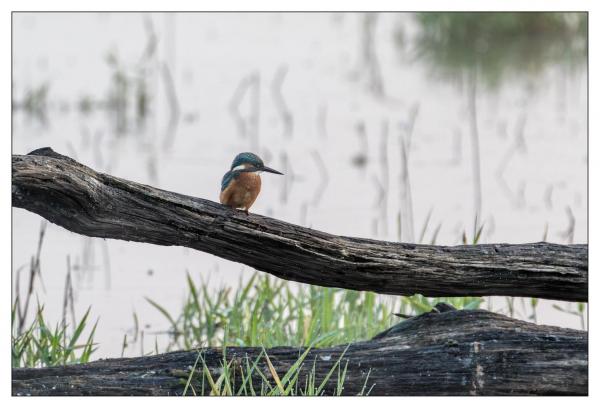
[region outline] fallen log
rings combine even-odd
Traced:
[[[403,321],[368,341],[334,347],[310,350],[303,361],[298,378],[300,391],[312,372],[316,385],[320,384],[338,361],[346,370],[341,394],[398,395],[588,395],[588,345],[586,332],[529,323],[486,311],[448,310],[438,307],[441,313],[432,312]],[[198,351],[181,351],[146,357],[101,360],[87,364],[45,368],[12,369],[12,395],[182,395],[190,372],[198,357]],[[259,361],[251,377],[254,390],[260,390],[262,381],[276,387],[274,377],[260,348],[227,347],[225,362],[236,372],[246,367],[246,361]],[[265,350],[275,372],[281,380],[303,352],[304,348],[278,347]],[[215,380],[220,376],[224,360],[222,348],[201,349],[207,369]],[[201,366],[197,366],[187,393],[210,394],[208,379]],[[338,389],[339,371],[335,370],[321,392],[325,395],[335,394]],[[239,376],[233,393],[241,390]]]
[[[12,155],[12,206],[29,210],[71,231],[91,237],[111,238],[156,244],[185,246],[250,266],[284,279],[311,284],[398,295],[411,295],[417,293],[427,296],[521,296],[573,301],[588,301],[588,245],[561,245],[546,243],[451,246],[420,245],[338,236],[255,214],[247,215],[212,201],[166,191],[97,172],[46,147],[25,155]]]

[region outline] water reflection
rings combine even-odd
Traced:
[[[469,123],[473,185],[473,210],[476,220],[473,229],[478,230],[477,220],[482,216],[482,195],[480,137],[477,101],[479,84],[492,91],[507,81],[524,81],[530,85],[534,82],[539,83],[540,74],[550,68],[562,67],[571,71],[582,69],[587,57],[587,13],[462,13],[417,13],[415,17],[419,30],[414,42],[415,59],[425,61],[434,77],[457,83],[465,88]],[[526,117],[524,112],[520,117],[515,143],[510,147],[496,172],[496,178],[505,195],[519,208],[524,206],[524,187],[522,183],[513,191],[504,178],[504,171],[515,151],[524,150],[523,133]],[[400,29],[396,37],[399,48],[404,46],[404,38]]]
[[[417,58],[426,60],[433,73],[447,79],[462,81],[471,72],[484,84],[492,88],[499,86],[503,80],[534,79],[544,70],[557,65],[564,66],[570,69],[581,69],[587,58],[587,13],[533,13],[418,13],[415,17],[420,31],[415,40],[415,53]]]

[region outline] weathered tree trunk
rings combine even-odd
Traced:
[[[492,295],[523,296],[575,301],[587,301],[588,261],[588,245],[562,245],[543,243],[509,245],[499,244],[464,246],[441,246],[419,245],[337,236],[255,214],[247,215],[214,202],[162,190],[97,172],[71,159],[44,148],[25,155],[12,155],[12,194],[13,206],[29,210],[71,231],[94,237],[110,238],[166,245],[178,245],[200,250],[268,272],[280,278],[319,285],[399,295],[422,294],[426,296],[482,296]]]
[[[486,311],[447,311],[440,306],[441,313],[432,312],[404,321],[368,341],[328,348],[311,350],[303,363],[298,380],[301,389],[315,363],[316,385],[320,384],[337,361],[341,361],[343,367],[348,363],[343,389],[343,395],[355,395],[370,390],[370,395],[586,395],[588,391],[588,347],[587,332],[528,323]],[[198,356],[198,351],[183,351],[148,357],[111,359],[80,365],[35,369],[12,369],[12,395],[181,395],[190,371]],[[281,379],[303,352],[302,348],[278,347],[265,350],[278,376]],[[260,348],[229,347],[226,354],[226,363],[232,362],[233,372],[245,366],[246,358],[252,364],[262,352]],[[219,377],[223,361],[222,349],[203,349],[203,357],[214,379]],[[322,392],[327,395],[335,393],[339,374],[337,368]],[[274,388],[275,382],[263,356],[257,366]],[[192,384],[197,394],[202,394],[202,374],[196,369]],[[261,377],[256,371],[252,376],[255,391],[260,389]],[[211,392],[206,377],[204,394]]]

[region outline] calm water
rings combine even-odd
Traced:
[[[262,192],[252,211],[337,234],[392,240],[432,242],[449,245],[461,243],[464,230],[472,239],[476,205],[467,86],[432,78],[429,64],[416,57],[414,39],[419,28],[410,14],[387,14],[371,18],[356,14],[14,14],[13,62],[13,153],[22,154],[46,145],[97,170],[165,189],[217,201],[221,177],[237,152],[251,150],[261,154],[267,164],[286,173],[286,177],[264,175]],[[480,242],[519,243],[541,241],[587,243],[587,87],[585,66],[574,69],[551,63],[541,72],[528,78],[509,78],[496,88],[478,86],[476,104],[480,148],[481,212],[479,223],[484,225]],[[36,292],[51,318],[60,321],[68,256],[73,270],[76,313],[80,315],[91,304],[93,317],[101,317],[96,339],[101,345],[96,357],[119,355],[124,332],[132,328],[134,310],[148,332],[167,329],[166,321],[143,299],[146,295],[176,313],[186,292],[185,271],[196,278],[209,276],[212,286],[234,285],[252,272],[247,267],[184,248],[85,238],[49,223],[41,257],[44,286]],[[13,209],[13,273],[28,264],[36,249],[42,217],[19,209]],[[540,302],[538,322],[580,328],[579,318],[553,309],[554,302]],[[493,299],[492,309],[507,312],[504,299]],[[146,337],[149,349],[154,343],[154,335]]]

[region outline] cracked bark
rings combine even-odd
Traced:
[[[407,320],[364,342],[311,350],[302,364],[298,382],[305,385],[308,373],[315,363],[316,385],[320,383],[343,353],[342,366],[348,363],[343,391],[343,395],[356,395],[365,387],[373,395],[588,395],[588,350],[587,333],[582,331],[532,324],[482,310],[451,310],[437,307],[442,313],[430,312]],[[99,360],[88,364],[36,369],[12,369],[12,395],[181,395],[186,381],[198,355],[198,351],[182,351],[147,357]],[[305,349],[290,347],[277,347],[265,351],[281,379]],[[247,357],[252,362],[262,353],[260,348],[228,347],[227,361],[239,375],[240,366],[244,367]],[[224,354],[219,348],[201,349],[212,377],[218,378]],[[263,356],[257,366],[273,387],[274,381]],[[338,376],[337,369],[323,390],[326,396],[334,393]],[[201,394],[202,375],[196,372],[192,383],[196,393]],[[261,377],[255,372],[252,377],[255,390],[260,390]],[[210,392],[205,379],[205,395]]]
[[[281,278],[310,284],[398,295],[422,294],[426,296],[521,296],[574,301],[588,301],[588,245],[561,245],[546,243],[476,245],[472,246],[442,246],[420,245],[338,236],[255,214],[246,215],[211,201],[175,193],[100,173],[48,148],[43,148],[26,155],[12,155],[12,206],[29,210],[69,230],[86,236],[127,240],[154,244],[183,246],[210,253],[229,260],[242,263]]]

